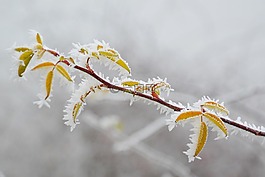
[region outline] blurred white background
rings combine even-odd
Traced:
[[[10,80],[10,68],[12,64],[12,56],[6,49],[15,44],[27,44],[31,42],[28,33],[30,29],[38,30],[43,36],[46,45],[65,53],[69,52],[73,42],[90,43],[93,39],[104,40],[110,43],[130,65],[134,78],[146,80],[150,77],[167,77],[175,90],[169,98],[184,103],[192,103],[205,95],[224,101],[234,119],[240,115],[243,120],[265,126],[265,49],[265,2],[261,0],[184,0],[148,0],[144,1],[104,0],[78,0],[74,1],[52,0],[41,1],[37,0],[0,0],[0,20],[1,24],[0,35],[1,62],[0,69],[1,86],[0,99],[0,176],[11,177],[45,176],[82,177],[92,176],[97,177],[150,177],[158,176],[169,177],[174,176],[235,177],[264,176],[265,154],[264,145],[238,136],[232,136],[227,140],[213,141],[214,135],[210,136],[205,148],[201,154],[202,159],[190,164],[182,151],[187,150],[189,127],[179,127],[168,133],[166,126],[157,129],[163,122],[155,124],[157,131],[152,135],[125,151],[116,153],[113,149],[113,145],[125,140],[139,130],[161,118],[153,106],[149,106],[137,101],[131,108],[128,101],[114,101],[90,102],[80,118],[81,124],[74,132],[70,133],[69,128],[63,125],[62,117],[65,104],[70,95],[61,88],[56,88],[50,110],[49,108],[39,109],[31,103],[37,99],[39,84],[37,79],[19,83]],[[114,130],[102,129],[92,120],[105,120],[107,116],[118,117],[123,123],[124,128],[122,133],[110,134]]]

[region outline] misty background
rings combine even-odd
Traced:
[[[54,176],[59,177],[136,177],[171,177],[175,176],[234,177],[264,176],[265,156],[265,147],[258,142],[249,140],[240,136],[230,136],[228,140],[213,141],[215,134],[211,132],[207,143],[200,155],[202,159],[189,164],[186,155],[181,152],[187,150],[189,127],[178,127],[169,133],[164,123],[163,116],[156,111],[156,107],[136,101],[130,108],[129,101],[89,101],[86,109],[80,117],[81,124],[71,133],[62,120],[64,107],[70,94],[62,88],[54,87],[51,108],[39,108],[31,103],[38,99],[39,81],[38,77],[24,82],[14,82],[10,77],[10,70],[13,61],[12,54],[6,49],[11,47],[15,42],[19,45],[31,43],[29,30],[33,29],[41,33],[47,46],[66,54],[71,50],[73,42],[82,44],[91,43],[93,39],[104,40],[117,50],[130,65],[133,78],[144,80],[155,77],[166,78],[175,90],[168,99],[185,104],[195,102],[204,95],[224,101],[231,114],[231,118],[236,119],[239,115],[244,120],[257,125],[265,125],[265,10],[265,2],[261,0],[185,0],[148,0],[144,1],[104,0],[78,0],[74,1],[34,0],[0,0],[0,20],[1,24],[0,37],[0,84],[1,88],[0,97],[0,177]],[[135,142],[121,151],[116,147],[124,142]],[[118,130],[109,125],[113,122],[120,122],[123,128]]]

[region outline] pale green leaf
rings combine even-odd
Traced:
[[[79,102],[75,104],[72,112],[73,122],[76,123],[76,119],[80,110],[80,109],[83,104],[80,102]]]
[[[54,67],[56,65],[54,63],[50,62],[44,62],[40,64],[39,64],[30,70],[32,70],[33,71],[38,69],[50,67]]]
[[[127,71],[129,72],[127,73],[131,73],[131,71],[128,65],[121,59],[120,59],[116,61],[116,65],[117,64],[123,68]]]
[[[72,81],[72,80],[69,74],[65,69],[63,69],[65,68],[60,65],[56,65],[57,72],[58,70],[60,74],[65,77],[68,81]]]
[[[118,57],[118,54],[108,51],[99,51],[99,53],[101,56],[108,57]]]
[[[139,84],[139,82],[135,81],[126,81],[121,83],[123,84],[121,85],[126,86],[134,86]]]
[[[26,50],[25,52],[20,55],[19,60],[23,61],[23,64],[20,64],[18,68],[18,76],[21,77],[23,76],[23,74],[25,71],[28,65],[34,54],[32,50],[30,49],[31,50]]]
[[[18,47],[14,49],[15,51],[20,52],[24,52],[30,50],[30,48],[24,47]]]
[[[40,34],[38,32],[36,35],[36,39],[37,43],[41,44],[42,46],[42,39]]]

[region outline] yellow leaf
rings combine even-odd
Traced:
[[[34,71],[34,70],[43,68],[47,67],[51,67],[55,66],[54,63],[50,62],[44,62],[40,64],[39,64],[30,70]]]
[[[106,57],[109,59],[114,62],[116,62],[117,58],[118,57]]]
[[[36,34],[36,39],[37,43],[41,44],[42,46],[42,41],[41,37],[39,33]]]
[[[59,59],[59,61],[64,61],[65,59],[65,57],[64,56],[60,56]]]
[[[99,54],[105,57],[118,57],[118,54],[115,53],[115,55],[113,52],[107,51],[99,51]]]
[[[225,125],[221,119],[217,116],[211,113],[206,113],[208,112],[204,113],[203,112],[203,116],[207,118],[218,127],[219,127],[227,137],[228,134],[227,129]]]
[[[53,70],[51,71],[47,74],[46,81],[46,94],[45,101],[50,95],[50,94],[52,86],[53,74]]]
[[[59,72],[61,74],[69,81],[73,81],[72,80],[69,74],[64,68],[65,67],[59,66],[61,65],[56,65],[56,68]]]
[[[118,56],[118,54],[115,50],[111,49],[108,49],[108,51]]]
[[[153,91],[158,95],[160,95],[160,90],[156,89]]]
[[[28,50],[30,50],[30,48],[24,47],[18,47],[14,49],[15,51],[20,52],[24,52]]]
[[[123,68],[129,72],[127,73],[131,73],[131,71],[128,65],[121,59],[117,60],[119,61],[116,61],[117,64]]]
[[[98,59],[99,59],[99,57],[97,53],[96,52],[92,52],[92,56]]]
[[[205,122],[201,122],[200,128],[200,132],[198,138],[198,142],[195,152],[194,157],[198,156],[199,152],[200,153],[204,146],[206,142],[208,133],[208,129],[206,124]]]
[[[18,68],[18,76],[21,77],[23,76],[23,74],[25,71],[28,65],[34,54],[32,50],[30,49],[21,54],[21,57],[20,55],[19,60],[22,60],[23,62],[23,64],[20,64]]]
[[[33,56],[33,50],[30,49],[26,51],[18,58],[23,61],[24,61],[31,57],[32,54]]]
[[[85,55],[89,53],[88,52],[86,49],[82,48],[78,51],[81,53]]]
[[[25,65],[19,65],[18,70],[18,76],[21,77],[22,77],[24,72],[26,68]]]
[[[134,86],[139,84],[139,82],[135,81],[126,81],[121,83],[123,84],[121,85],[126,86]]]
[[[187,111],[182,113],[176,118],[175,122],[182,121],[180,120],[185,120],[190,118],[194,118],[199,116],[203,114],[202,113],[201,111]]]
[[[72,115],[74,123],[76,123],[76,119],[78,115],[80,109],[82,105],[82,104],[83,103],[79,102],[75,104],[72,112]]]
[[[98,45],[97,48],[97,50],[102,49],[104,47],[102,45]]]
[[[223,106],[222,105],[212,101],[207,101],[209,102],[206,102],[202,105],[200,105],[208,109],[218,111],[222,113],[225,113],[227,116],[229,113],[229,111]]]
[[[72,63],[75,64],[75,62],[73,58],[71,57],[66,60],[68,60]]]

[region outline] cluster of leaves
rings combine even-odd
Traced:
[[[195,158],[199,158],[198,156],[205,144],[207,139],[208,133],[208,126],[212,127],[212,130],[217,132],[217,136],[216,140],[221,138],[228,137],[228,132],[226,127],[222,120],[221,120],[220,116],[226,116],[229,114],[228,110],[224,107],[223,103],[218,103],[218,101],[213,100],[208,97],[204,97],[199,102],[194,103],[193,107],[189,106],[189,107],[179,112],[172,114],[171,118],[167,120],[168,128],[170,132],[177,124],[182,123],[186,121],[192,121],[193,129],[191,130],[195,133],[189,136],[192,143],[188,144],[189,150],[183,153],[188,154],[189,162],[194,161]]]
[[[142,81],[138,81],[128,78],[131,74],[131,70],[126,61],[123,60],[118,52],[103,41],[102,42],[96,41],[93,43],[86,45],[74,44],[74,48],[67,57],[54,50],[50,49],[43,45],[43,41],[40,33],[35,33],[36,43],[31,47],[15,47],[14,50],[20,54],[18,58],[18,76],[22,77],[30,71],[42,70],[42,75],[45,75],[44,83],[45,93],[39,93],[40,100],[35,102],[40,108],[44,105],[51,107],[48,103],[50,100],[54,77],[58,74],[62,76],[69,82],[73,83],[76,76],[71,69],[78,65],[86,69],[91,72],[96,73],[91,67],[93,62],[99,62],[107,66],[112,70],[118,70],[120,77],[115,77],[112,82],[107,78],[105,79],[109,82],[124,87],[134,87],[126,90],[129,91],[134,91],[149,94],[158,99],[161,92],[167,90],[168,93],[171,89],[170,86],[166,81],[159,78],[150,79],[146,82]],[[71,132],[79,122],[77,118],[85,105],[86,105],[86,99],[91,93],[95,93],[97,91],[106,91],[108,85],[99,82],[92,77],[82,74],[81,76],[81,82],[73,92],[64,111],[66,114],[63,119],[66,120],[65,124],[71,127]],[[100,77],[103,78],[105,77],[99,72]],[[44,56],[46,52],[48,55]]]
[[[44,47],[43,44],[42,38],[38,32],[36,35],[36,43],[32,46],[34,47],[15,47],[14,51],[21,53],[18,59],[18,68],[17,73],[19,77],[23,77],[27,72],[30,65],[30,64],[35,66],[30,69],[32,71],[43,69],[47,70],[46,75],[45,84],[46,90],[46,94],[44,98],[44,100],[48,100],[51,94],[53,80],[54,76],[54,72],[55,70],[69,82],[73,82],[73,80],[66,69],[62,64],[64,62],[68,60],[71,61],[73,60],[70,58],[66,59],[65,57],[61,56],[60,56],[54,51]],[[56,59],[55,61],[49,60],[42,60],[43,57],[45,53],[48,53],[55,57]]]
[[[87,45],[74,44],[74,48],[69,54],[69,56],[65,56],[56,51],[44,46],[42,38],[39,33],[35,33],[36,42],[30,47],[15,47],[13,50],[19,54],[16,58],[17,64],[17,73],[18,77],[23,77],[31,71],[40,71],[41,75],[44,76],[43,82],[44,86],[43,92],[38,95],[41,100],[33,102],[41,107],[44,105],[49,106],[53,83],[56,75],[65,82],[77,85],[77,88],[74,87],[71,97],[68,101],[64,111],[66,113],[63,118],[66,125],[71,127],[71,132],[79,122],[78,117],[86,104],[86,98],[91,94],[110,92],[110,89],[115,89],[131,95],[131,103],[137,99],[141,99],[157,105],[161,113],[166,114],[171,114],[171,118],[167,120],[168,128],[170,132],[177,124],[190,121],[193,126],[192,131],[195,133],[189,137],[192,143],[188,144],[189,150],[184,153],[188,155],[189,161],[193,161],[199,154],[203,148],[206,142],[208,133],[208,126],[212,127],[212,130],[217,132],[217,138],[228,137],[227,129],[221,118],[228,115],[228,110],[224,107],[223,103],[218,103],[218,100],[213,100],[208,97],[204,97],[199,101],[191,106],[186,107],[179,103],[178,104],[170,100],[166,102],[161,93],[164,92],[168,93],[173,90],[166,80],[158,78],[150,79],[146,82],[139,80],[131,79],[131,70],[127,62],[123,60],[118,52],[103,41],[102,42],[96,41]],[[112,70],[117,70],[120,75],[111,81],[102,74],[95,71],[92,66],[92,62],[98,62],[107,66]],[[80,84],[75,84],[76,71],[83,72],[79,76],[81,80]]]

